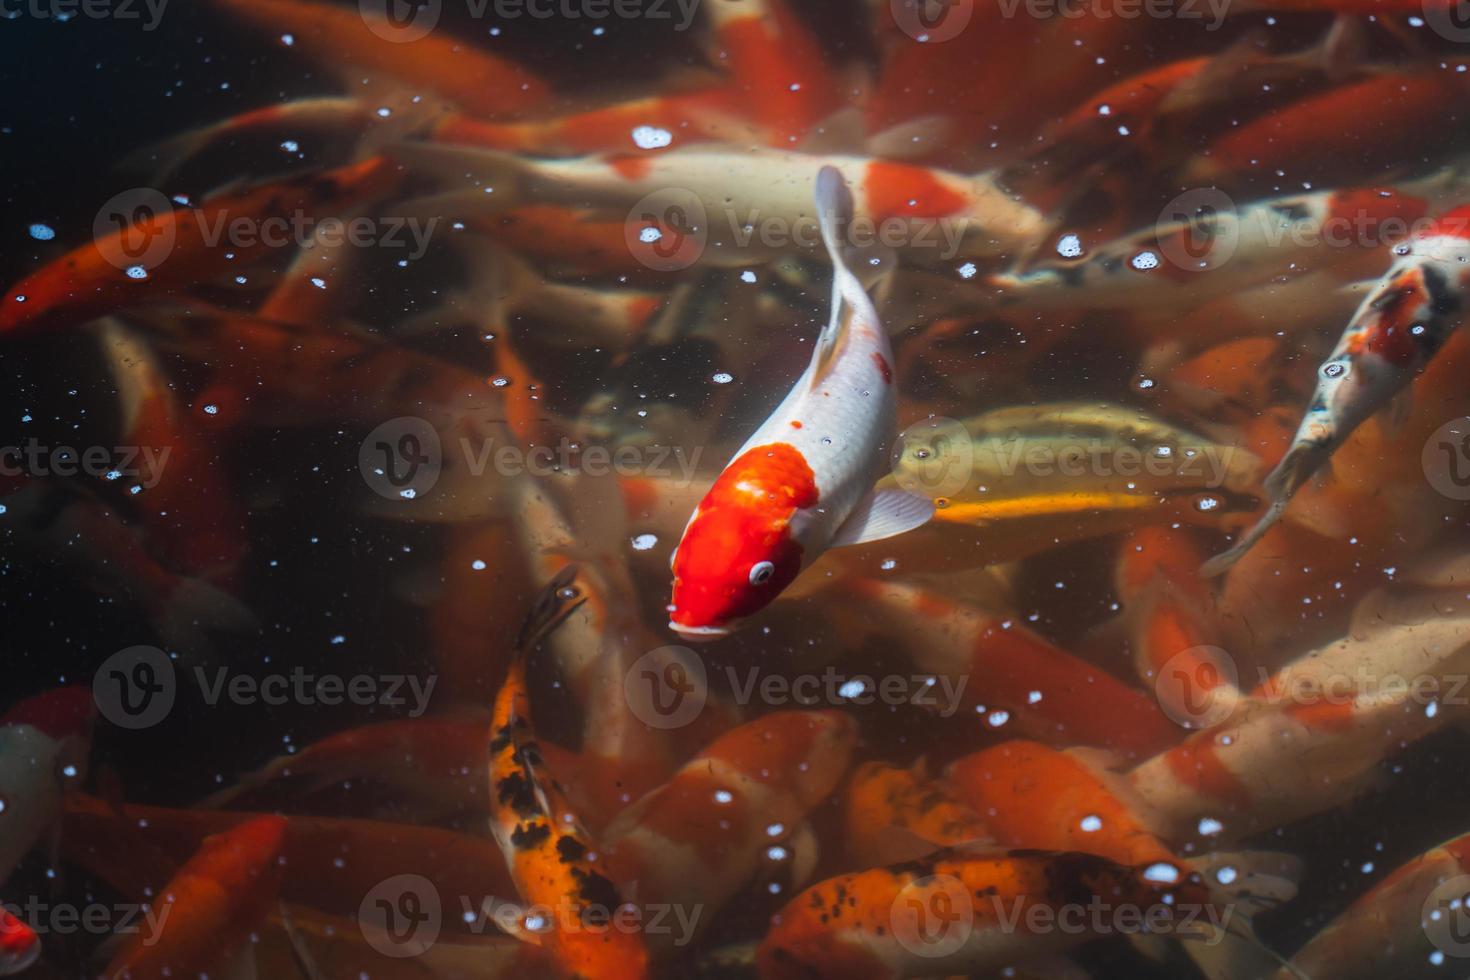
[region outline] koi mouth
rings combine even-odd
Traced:
[[[720,638],[729,635],[730,629],[724,627],[708,626],[691,626],[677,623],[671,620],[668,627],[682,638],[694,642],[709,642]]]

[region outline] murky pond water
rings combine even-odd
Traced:
[[[781,0],[201,0],[197,2],[0,2],[4,224],[0,229],[0,592],[8,638],[0,724],[0,975],[144,977],[1460,976],[1470,972],[1470,797],[1463,760],[1469,686],[1470,338],[1458,331],[1470,292],[1470,46],[1459,10],[1439,0],[788,2]]]

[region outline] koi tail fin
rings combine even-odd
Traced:
[[[211,651],[208,634],[218,632],[237,634],[249,634],[259,631],[259,622],[255,614],[237,599],[224,591],[200,579],[181,579],[164,601],[154,620],[154,626],[161,639],[182,653],[205,654]]]
[[[1212,578],[1224,573],[1249,551],[1282,516],[1292,497],[1308,479],[1326,463],[1328,451],[1318,444],[1299,440],[1293,444],[1281,461],[1264,482],[1264,487],[1271,504],[1255,525],[1248,530],[1234,546],[1201,565],[1200,573],[1203,577]]]
[[[1254,917],[1261,911],[1272,909],[1295,897],[1302,870],[1302,862],[1292,855],[1276,852],[1217,852],[1189,862],[1190,869],[1199,873],[1217,896],[1216,906],[1221,913],[1217,920],[1213,916],[1202,923],[1202,931],[1191,935],[1183,947],[1205,976],[1213,980],[1234,980],[1241,977],[1274,975],[1279,969],[1286,976],[1301,977],[1301,973],[1256,936],[1253,926]]]
[[[858,317],[876,325],[880,322],[875,308],[863,285],[853,273],[844,254],[842,239],[854,216],[853,197],[839,170],[831,166],[823,166],[816,179],[815,202],[822,238],[833,267],[833,288],[830,320],[818,338],[812,364],[817,368],[810,373],[814,384],[824,376],[845,334],[845,327]]]
[[[469,189],[459,189],[406,202],[399,206],[405,215],[426,216],[442,215],[446,217],[503,210],[523,203],[538,190],[555,191],[556,183],[544,179],[544,175],[535,162],[507,153],[420,141],[400,142],[385,150],[386,155],[417,173],[425,174],[455,188],[462,188],[467,183],[477,185]]]

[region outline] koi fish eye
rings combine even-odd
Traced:
[[[1347,364],[1340,362],[1330,362],[1322,366],[1321,372],[1324,377],[1328,379],[1337,379],[1346,376],[1349,370]]]
[[[771,561],[761,561],[752,566],[749,572],[749,581],[751,585],[756,586],[762,585],[769,581],[774,573],[775,567]]]

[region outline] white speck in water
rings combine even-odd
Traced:
[[[392,110],[388,107],[379,107],[376,111],[376,115],[382,118],[389,118],[392,114]]]
[[[733,794],[726,790],[721,789],[714,792],[714,801],[721,804],[727,804],[733,801]]]
[[[294,35],[288,33],[281,36],[281,41],[285,46],[289,47],[293,46],[295,41]]]
[[[1095,815],[1087,815],[1080,821],[1079,825],[1082,831],[1089,833],[1095,832],[1101,829],[1102,825],[1102,819]]]
[[[300,148],[299,143],[293,140],[285,140],[280,144],[280,148],[289,153],[294,153],[298,152]]]
[[[646,551],[651,549],[656,546],[658,540],[657,535],[646,533],[635,536],[632,540],[632,546],[635,551]]]
[[[333,645],[342,645],[345,641],[345,636],[339,634],[331,637],[330,642]]]
[[[1227,865],[1220,868],[1215,872],[1215,876],[1218,882],[1224,885],[1228,885],[1234,882],[1238,876],[1236,870],[1232,867]]]
[[[724,372],[717,372],[712,376],[712,380],[718,384],[727,384],[733,382],[733,377],[731,374]]]
[[[755,272],[750,270],[746,270],[742,272],[740,277],[743,282],[749,283],[753,283],[757,282],[757,277]]]
[[[476,559],[471,564],[472,569],[478,571],[485,570],[487,566],[484,560]]]
[[[838,689],[839,696],[844,698],[851,699],[863,694],[865,690],[865,684],[860,680],[851,680],[842,684]]]
[[[39,241],[49,241],[55,238],[56,233],[52,228],[45,224],[41,223],[36,223],[29,226],[29,233],[31,237]]]
[[[972,262],[967,262],[959,267],[957,271],[961,277],[968,280],[974,277],[977,273],[977,266]]]
[[[1199,820],[1197,828],[1200,835],[1205,836],[1212,836],[1220,833],[1223,829],[1223,825],[1219,820],[1208,817],[1203,817]]]
[[[1366,862],[1360,867],[1361,873],[1368,874],[1372,873],[1374,869],[1374,866],[1373,862]]]
[[[1082,255],[1082,244],[1078,235],[1069,233],[1060,238],[1057,245],[1057,253],[1064,258],[1074,258]]]
[[[989,725],[996,728],[1003,727],[1009,720],[1009,712],[1004,710],[997,710],[990,713],[987,719]]]
[[[406,488],[400,491],[400,497],[404,499],[414,499],[416,496],[416,491],[412,488]]]
[[[1166,862],[1158,862],[1147,867],[1142,874],[1145,879],[1153,882],[1172,883],[1179,881],[1179,870],[1173,865]]]
[[[1033,690],[1028,693],[1028,704],[1035,704],[1040,702],[1043,698],[1042,692],[1038,690]]]
[[[777,861],[784,861],[788,856],[787,849],[778,845],[768,848],[767,853],[768,860]]]
[[[647,244],[659,241],[662,237],[661,231],[655,227],[647,227],[640,230],[639,237],[639,242]]]
[[[1111,114],[1111,108],[1109,104],[1101,104],[1098,108],[1098,115],[1107,116]]]
[[[1437,702],[1431,701],[1426,705],[1424,713],[1427,718],[1434,718],[1438,712]]]
[[[785,829],[784,825],[780,823],[773,823],[766,828],[766,832],[769,837],[777,837],[784,833]]]
[[[1144,271],[1156,268],[1159,264],[1159,259],[1152,251],[1142,251],[1130,260],[1130,264],[1135,270]]]
[[[326,289],[326,283],[324,279],[317,277],[313,277],[310,281],[317,289]]]
[[[632,129],[632,141],[641,149],[655,149],[665,147],[672,143],[672,134],[667,130],[651,126],[643,125]]]
[[[126,269],[126,275],[130,278],[136,280],[143,280],[148,278],[147,270],[142,266],[133,266]]]
[[[880,564],[880,568],[885,571],[892,570],[897,566],[896,560],[891,558],[883,560]]]

